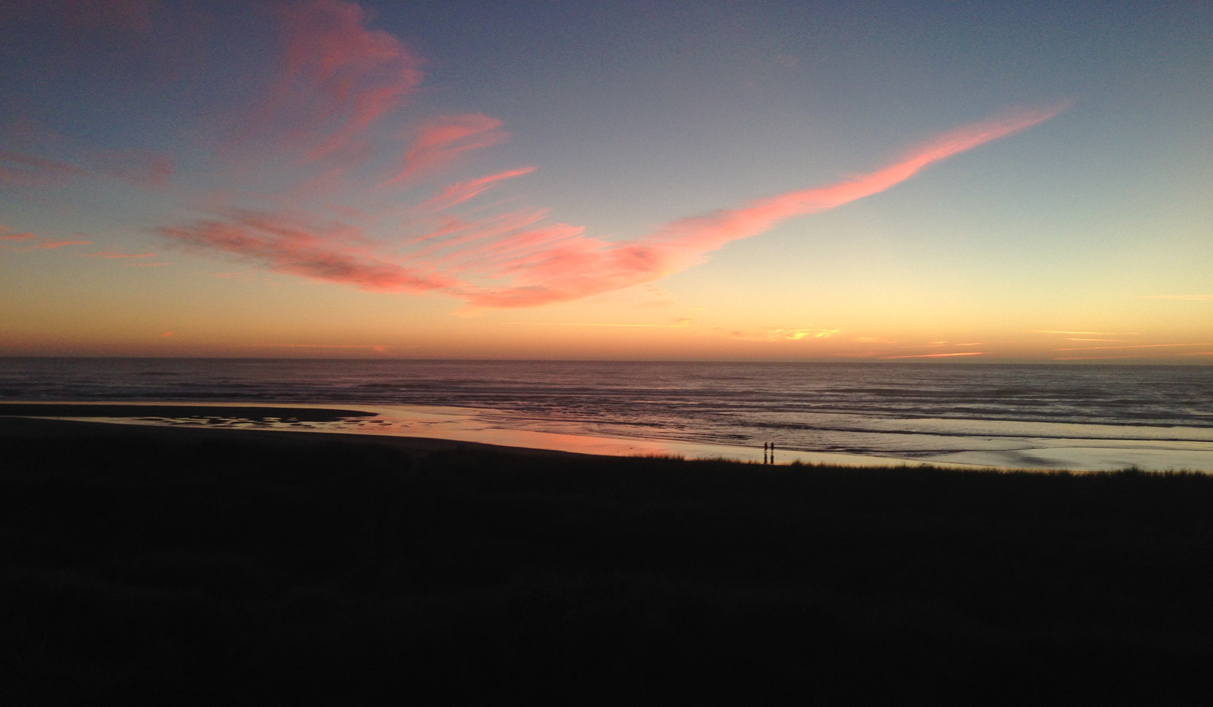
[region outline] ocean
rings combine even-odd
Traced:
[[[1213,469],[1213,366],[853,363],[351,360],[0,358],[0,401],[235,403],[232,414],[204,419],[147,417],[125,421],[155,424],[193,424],[425,436],[614,454],[674,454],[760,460],[764,443],[774,443],[778,462],[797,460],[863,463],[902,461],[1054,469]],[[376,412],[376,417],[307,421],[241,416],[238,408],[255,404],[336,406]]]

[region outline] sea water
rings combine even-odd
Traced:
[[[0,400],[345,405],[375,410],[380,417],[310,425],[310,429],[436,436],[590,451],[660,453],[756,458],[764,443],[774,443],[780,460],[883,459],[1018,467],[1102,469],[1128,467],[1213,470],[1213,366],[854,363],[346,360],[0,358]],[[579,440],[617,440],[616,447],[575,442]]]

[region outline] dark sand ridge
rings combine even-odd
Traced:
[[[80,420],[44,419],[50,417],[127,417],[136,418],[148,416],[178,418],[231,417],[233,408],[196,406],[159,406],[160,414],[110,414],[109,408],[116,410],[128,407],[120,405],[98,405],[107,409],[106,415],[98,410],[91,415],[80,413],[77,405],[54,405],[68,410],[51,415],[30,415],[0,411],[0,437],[25,437],[33,439],[61,439],[66,436],[76,440],[103,439],[121,435],[127,439],[163,442],[204,442],[213,436],[223,439],[236,439],[270,447],[302,447],[341,443],[375,446],[402,452],[419,453],[458,451],[472,451],[566,457],[573,458],[595,456],[565,451],[505,446],[484,443],[409,436],[363,435],[309,430],[305,432],[258,429],[181,427],[130,425],[101,420]],[[369,413],[357,411],[275,407],[251,409],[266,412],[266,417],[294,417],[301,421],[326,421],[351,414],[364,415]],[[12,404],[0,404],[1,411]],[[239,415],[247,419],[256,414]],[[325,415],[330,412],[343,414]]]
[[[494,449],[486,445],[409,438],[161,427],[7,418],[0,425],[0,704],[483,704],[491,702],[605,704],[773,704],[796,700],[842,704],[902,701],[911,694],[964,704],[1135,702],[1176,704],[1205,687],[1213,649],[1213,477],[1201,474],[1018,474],[907,468],[802,467]]]

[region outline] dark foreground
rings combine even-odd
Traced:
[[[8,420],[0,422],[0,700],[5,704],[449,704],[563,702],[570,704],[884,702],[919,694],[969,704],[1143,700],[1152,703],[1204,702],[1213,642],[1213,477],[1125,473],[1075,476],[894,469],[857,470],[586,457],[369,442],[354,438]]]

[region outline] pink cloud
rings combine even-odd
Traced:
[[[160,229],[160,233],[196,250],[221,252],[274,271],[383,291],[440,291],[462,298],[473,308],[517,308],[573,300],[649,282],[703,262],[709,253],[732,241],[761,234],[786,219],[824,211],[878,193],[912,177],[927,165],[1047,120],[1062,110],[1058,107],[1017,113],[950,131],[885,167],[822,187],[791,191],[754,201],[742,207],[676,220],[639,239],[613,242],[587,237],[584,228],[561,223],[542,225],[543,211],[513,212],[473,222],[444,216],[432,231],[393,243],[376,243],[354,228],[333,222],[302,221],[281,215],[229,209],[223,219]],[[444,119],[425,128],[405,157],[405,169],[388,183],[450,160],[456,153],[495,142],[500,121],[475,115]],[[452,185],[430,201],[430,206],[449,206],[467,199],[500,180],[530,172],[525,168]]]
[[[25,247],[19,249],[19,252],[27,252],[39,250],[52,250],[74,245],[89,245],[93,242],[89,240],[61,240],[57,241],[49,241]]]
[[[739,209],[719,210],[707,215],[677,220],[661,228],[653,235],[637,240],[612,243],[577,236],[555,244],[542,253],[529,253],[498,268],[498,274],[509,274],[515,282],[510,287],[470,289],[461,293],[472,306],[501,308],[524,307],[575,299],[652,280],[703,262],[707,253],[718,249],[728,242],[761,234],[788,218],[821,212],[881,192],[911,177],[927,165],[1037,124],[1057,115],[1065,106],[1016,112],[992,120],[957,128],[918,148],[899,161],[878,170],[822,187],[793,191],[755,201]]]
[[[508,139],[508,134],[499,130],[503,121],[480,114],[439,117],[422,128],[403,158],[403,168],[394,176],[382,183],[381,187],[398,183],[418,174],[445,165],[463,152],[500,143]]]
[[[468,181],[455,183],[445,187],[441,193],[422,204],[422,208],[428,207],[438,210],[451,207],[469,200],[501,181],[507,179],[532,173],[536,168],[532,166],[513,170]]]
[[[0,241],[26,241],[38,238],[35,234],[27,232],[18,232],[20,233],[15,233],[0,235]]]
[[[359,5],[338,0],[311,0],[278,7],[282,28],[281,70],[254,119],[253,134],[286,132],[290,143],[304,147],[307,161],[322,159],[346,148],[361,139],[368,128],[416,88],[424,76],[419,69],[422,61],[386,31],[366,29],[367,16]]]
[[[249,211],[235,211],[228,222],[212,220],[199,221],[187,226],[160,228],[159,232],[190,249],[226,253],[240,260],[278,272],[326,281],[348,284],[375,291],[421,292],[451,286],[455,281],[437,274],[428,274],[370,254],[360,230],[334,224],[315,226],[278,214],[265,214]]]

